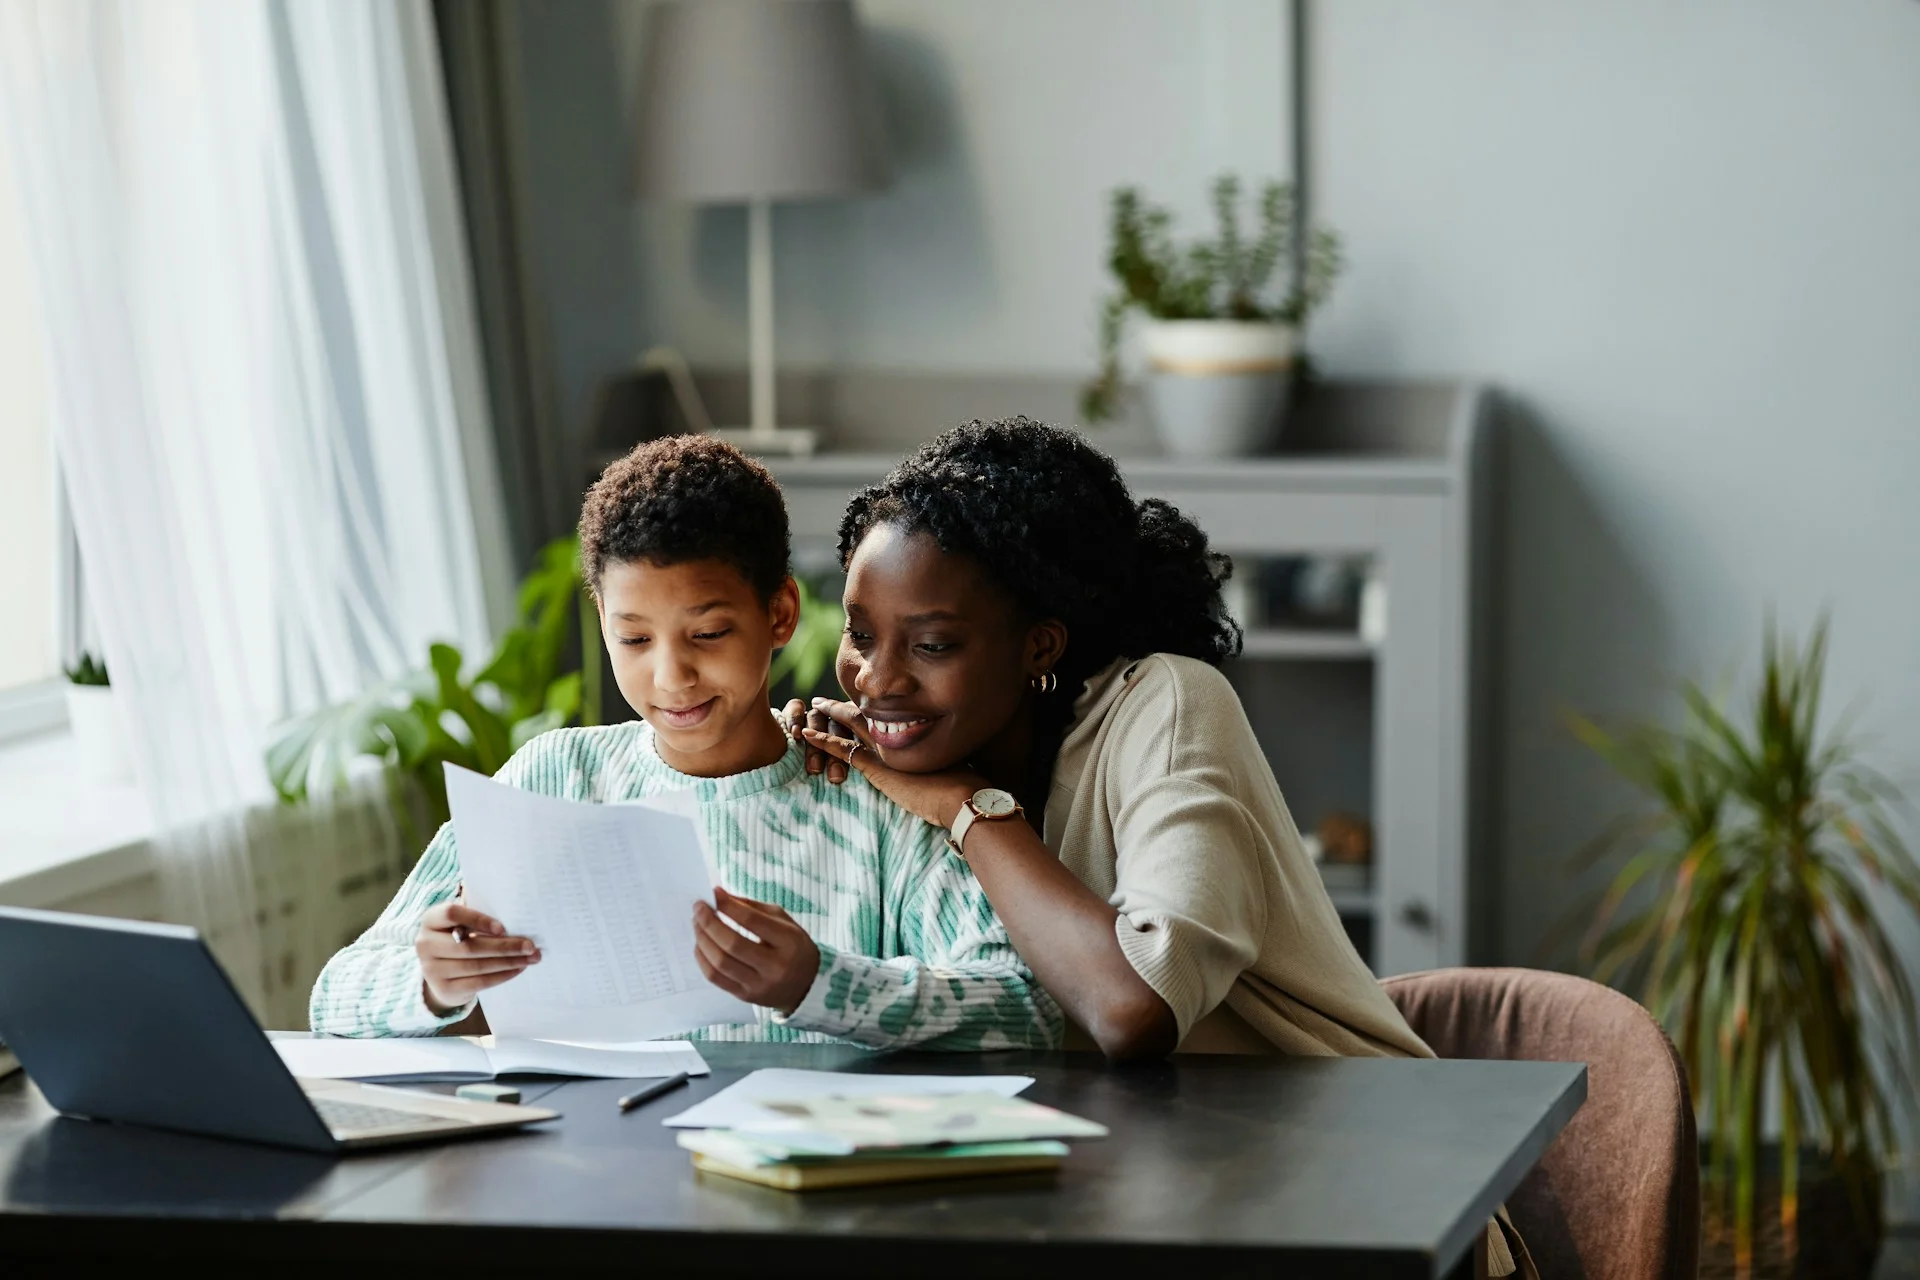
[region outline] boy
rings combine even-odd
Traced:
[[[611,803],[693,787],[722,884],[714,891],[718,909],[761,939],[744,938],[705,903],[694,904],[697,961],[709,981],[759,1007],[755,1023],[704,1028],[694,1038],[722,1040],[851,1041],[877,1048],[1053,1047],[1062,1038],[1063,1016],[1021,962],[978,885],[938,831],[894,806],[858,776],[839,788],[804,770],[804,748],[789,739],[768,706],[770,655],[790,639],[798,619],[798,592],[788,572],[789,534],[783,499],[768,470],[708,436],[681,436],[643,444],[608,469],[588,494],[581,522],[581,553],[619,689],[643,719],[615,726],[554,730],[527,743],[498,773],[504,783],[568,799]],[[535,943],[458,901],[460,873],[452,823],[443,826],[379,921],[326,965],[311,995],[310,1024],[315,1032],[361,1036],[431,1034],[467,1016],[481,993],[540,961]]]

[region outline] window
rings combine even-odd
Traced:
[[[48,409],[48,386],[24,225],[4,136],[0,134],[0,739],[57,725],[63,716],[58,685],[73,562],[56,472]]]

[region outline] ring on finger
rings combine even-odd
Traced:
[[[865,744],[856,739],[850,748],[849,753],[846,759],[846,763],[851,767],[854,763],[854,759],[856,754]]]

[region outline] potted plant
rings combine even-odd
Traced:
[[[1863,764],[1843,727],[1826,729],[1818,721],[1827,634],[1823,621],[1803,650],[1767,627],[1761,678],[1742,709],[1725,711],[1696,686],[1683,685],[1684,715],[1677,728],[1646,726],[1611,733],[1578,718],[1575,732],[1654,802],[1650,813],[1624,822],[1596,843],[1594,852],[1625,846],[1632,851],[1603,897],[1582,953],[1595,977],[1634,993],[1670,1031],[1689,1074],[1703,1138],[1703,1274],[1796,1274],[1795,1259],[1819,1260],[1820,1274],[1867,1276],[1878,1247],[1883,1176],[1893,1142],[1895,1111],[1919,1097],[1915,987],[1888,932],[1885,909],[1920,911],[1920,869],[1888,820],[1899,793]],[[1778,1144],[1764,1140],[1777,1119]]]
[[[1240,180],[1230,173],[1215,180],[1212,195],[1218,238],[1177,248],[1170,238],[1171,212],[1147,203],[1136,188],[1120,188],[1112,197],[1109,264],[1119,288],[1103,305],[1099,320],[1101,370],[1082,392],[1081,413],[1088,422],[1112,417],[1122,388],[1119,351],[1125,321],[1136,309],[1146,316],[1139,338],[1148,363],[1147,392],[1152,415],[1167,452],[1184,457],[1244,456],[1270,448],[1277,439],[1297,353],[1300,328],[1328,294],[1341,266],[1339,240],[1331,230],[1313,229],[1307,241],[1303,277],[1278,290],[1271,285],[1275,270],[1293,257],[1294,194],[1289,183],[1268,182],[1258,199],[1258,229],[1250,241],[1240,233]]]
[[[116,690],[111,687],[105,662],[83,650],[77,662],[64,668],[67,677],[66,700],[69,726],[74,737],[82,773],[97,781],[113,785],[130,785],[133,779],[127,740],[127,726]]]

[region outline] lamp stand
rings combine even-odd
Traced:
[[[776,427],[773,283],[773,252],[770,202],[762,197],[749,202],[748,234],[750,382],[750,427],[719,429],[712,434],[748,452],[804,456],[812,454],[818,445],[817,433],[810,428]]]

